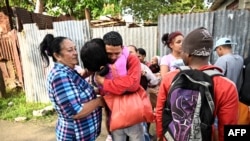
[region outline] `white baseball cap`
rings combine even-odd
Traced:
[[[236,45],[236,43],[234,43],[228,38],[220,38],[220,39],[216,41],[215,47],[214,50],[216,50],[216,48],[222,45]]]

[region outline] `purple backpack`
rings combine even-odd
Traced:
[[[180,71],[175,77],[170,88],[165,105],[162,118],[163,124],[163,133],[168,141],[187,141],[191,140],[200,141],[211,141],[212,131],[212,126],[214,122],[214,118],[213,114],[214,110],[213,91],[213,84],[212,77],[216,75],[222,75],[219,71],[213,70],[205,70],[203,71],[190,69],[189,67],[185,66],[180,67]]]

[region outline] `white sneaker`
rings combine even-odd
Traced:
[[[107,135],[107,137],[105,141],[112,141],[112,139],[111,135]]]

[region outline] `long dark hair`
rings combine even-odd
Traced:
[[[55,57],[54,58],[53,53],[55,53],[60,54],[61,48],[61,44],[63,41],[64,40],[69,38],[63,37],[55,37],[51,34],[47,34],[44,38],[42,42],[41,42],[39,46],[40,48],[40,54],[42,58],[42,60],[46,62],[46,67],[50,66],[49,65],[49,56],[52,57],[53,61],[55,62],[57,61]]]
[[[166,46],[171,49],[170,44],[174,39],[176,37],[180,35],[182,36],[184,35],[180,32],[178,31],[174,31],[176,32],[173,32],[169,34],[170,33],[165,33],[162,37],[161,39],[163,44],[165,45],[163,46]]]
[[[90,71],[99,73],[99,75],[104,76],[109,72],[108,62],[108,58],[105,49],[105,45],[102,39],[98,38],[95,38],[85,43],[83,47],[81,49],[80,53],[80,57],[83,63],[84,67],[85,68],[86,68]]]

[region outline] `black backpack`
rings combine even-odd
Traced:
[[[243,103],[249,106],[250,106],[250,57],[248,57],[248,58],[244,60],[243,75],[243,83],[240,90],[239,95],[239,100]]]
[[[213,84],[212,77],[218,75],[223,76],[218,70],[206,70],[202,71],[198,70],[193,70],[188,67],[180,67],[180,71],[174,78],[168,94],[164,109],[162,118],[163,124],[163,133],[168,141],[183,141],[194,140],[211,141],[212,130],[212,126],[214,122],[214,118],[213,114],[214,110],[214,105]]]

